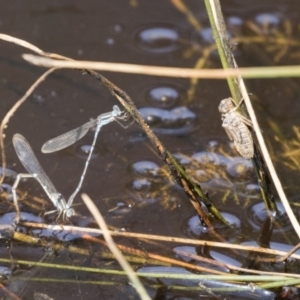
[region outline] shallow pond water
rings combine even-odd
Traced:
[[[240,157],[221,126],[221,117],[218,111],[219,102],[230,95],[226,80],[197,80],[124,74],[107,72],[102,74],[130,95],[145,120],[168,149],[180,162],[194,181],[201,185],[231,227],[226,227],[218,221],[212,220],[215,229],[227,242],[248,245],[257,245],[286,251],[299,242],[275,193],[279,219],[275,228],[268,227],[268,213],[265,209],[251,162]],[[42,49],[77,59],[176,67],[194,68],[214,42],[203,2],[194,0],[183,2],[197,20],[197,25],[175,5],[178,1],[138,0],[116,1],[40,1],[34,0],[9,2],[0,0],[0,32],[24,39]],[[202,224],[184,192],[176,183],[137,124],[132,125],[126,129],[114,121],[101,129],[81,191],[91,197],[111,227],[118,230],[205,240],[216,240],[215,236]],[[94,130],[66,149],[50,154],[42,154],[40,149],[46,141],[83,124],[103,113],[111,111],[117,101],[108,90],[92,77],[74,70],[58,70],[48,77],[15,113],[5,131],[6,154],[8,168],[2,190],[0,225],[10,225],[14,217],[11,188],[17,174],[25,171],[14,151],[11,141],[14,133],[21,133],[28,140],[43,168],[59,191],[68,199],[76,187],[92,144]],[[10,263],[10,259],[117,270],[121,270],[105,247],[88,239],[77,233],[20,226],[17,231],[39,239],[35,245],[21,241],[11,240],[2,232],[1,258],[9,260],[0,264],[0,278],[7,290],[23,299],[44,299],[42,294],[54,299],[139,299],[125,276],[80,271]],[[300,45],[295,42],[299,36],[299,12],[296,1],[239,1],[227,0],[222,2],[228,33],[233,43],[238,43],[233,51],[240,66],[260,66],[298,64]],[[253,93],[253,105],[280,177],[297,216],[299,215],[298,154],[293,152],[298,146],[300,120],[299,79],[246,80],[249,93]],[[0,119],[26,91],[44,70],[30,65],[21,59],[21,55],[30,51],[0,40]],[[205,264],[178,254],[180,250],[238,266],[245,266],[246,255],[216,248],[168,243],[158,244],[117,237],[115,242],[141,251],[157,253],[201,266]],[[23,218],[30,222],[55,224],[55,216],[49,215],[42,219],[43,213],[55,209],[36,180],[26,179],[19,186],[20,207]],[[204,283],[207,292],[167,290],[168,285],[197,286],[195,281],[153,280],[145,277],[143,281],[153,299],[198,299],[205,295],[210,299],[216,299],[207,290],[217,285],[214,281]],[[70,220],[74,226],[98,228],[78,194],[73,204],[78,215]],[[299,263],[292,259],[285,266],[263,263],[255,268],[261,270],[283,272],[297,272]],[[165,266],[129,259],[132,266],[140,272],[157,272],[168,271]],[[275,299],[275,293],[279,297],[281,291],[258,291],[254,296],[248,287],[243,292],[242,299]],[[204,64],[204,68],[220,68],[220,61],[216,50],[212,48]],[[169,272],[192,273],[184,268],[173,266]],[[241,299],[241,293],[227,295],[231,299]],[[58,250],[54,245],[62,241],[64,247]],[[224,272],[230,272],[226,268],[214,267]],[[2,288],[0,293],[3,297],[8,293]],[[282,42],[282,36],[292,43]],[[166,285],[157,289],[154,284]]]

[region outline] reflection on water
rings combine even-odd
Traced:
[[[139,109],[139,111],[143,118],[152,128],[155,132],[167,134],[183,134],[188,132],[194,129],[195,124],[196,120],[196,114],[187,108],[182,106],[183,107],[178,107],[168,110],[158,108],[146,107]]]
[[[168,84],[161,84],[152,87],[146,90],[145,95],[146,100],[151,104],[155,106],[164,107],[171,107],[175,105],[180,103],[183,99],[183,90],[179,86]]]
[[[134,36],[134,42],[137,47],[141,49],[150,53],[155,53],[160,54],[169,53],[175,50],[180,46],[179,39],[179,34],[173,25],[167,24],[157,24],[153,24],[144,26],[138,29]]]

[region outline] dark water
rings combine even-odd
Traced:
[[[209,192],[211,199],[232,226],[230,229],[216,223],[216,229],[228,242],[265,246],[278,249],[289,249],[297,243],[297,238],[278,199],[278,208],[281,215],[280,228],[272,229],[267,244],[261,238],[267,218],[251,162],[241,158],[229,142],[222,128],[218,107],[220,100],[229,96],[226,80],[200,80],[196,83],[186,79],[110,73],[104,73],[107,78],[129,94],[145,119],[164,144],[183,164],[193,179]],[[177,10],[171,1],[113,1],[91,1],[0,1],[0,32],[24,39],[42,49],[77,59],[176,67],[193,67],[213,40],[204,5],[197,0],[185,3],[202,27],[196,29],[182,13]],[[135,232],[211,240],[213,236],[202,227],[186,196],[172,179],[141,130],[136,124],[124,129],[115,122],[106,126],[101,130],[86,178],[81,191],[87,193],[96,203],[109,225]],[[74,145],[53,154],[42,154],[39,149],[47,140],[79,126],[102,113],[110,111],[118,101],[94,79],[75,70],[61,70],[54,73],[42,83],[13,116],[5,133],[6,151],[9,170],[3,189],[9,194],[16,174],[25,171],[14,152],[11,141],[13,134],[20,133],[27,138],[44,169],[60,192],[68,198],[78,183],[93,137],[93,130]],[[222,1],[229,34],[239,44],[234,50],[239,66],[258,66],[298,64],[300,43],[287,46],[288,41],[297,41],[299,34],[299,13],[297,1]],[[298,149],[296,130],[299,125],[299,80],[295,79],[247,80],[248,91],[254,94],[253,104],[288,196],[295,205],[298,200],[298,177],[297,156],[289,159],[288,151]],[[138,299],[125,277],[43,268],[35,269],[3,263],[4,271],[12,273],[11,280],[21,275],[30,279],[26,281],[5,281],[5,286],[23,299],[33,299],[33,292],[44,293],[55,299]],[[30,51],[0,40],[0,113],[1,119],[44,70],[25,63],[19,56]],[[184,246],[186,251],[207,256],[239,266],[244,265],[244,257],[234,257],[231,252],[220,249],[204,249],[187,245],[169,244],[163,250],[135,240],[115,239],[121,244],[151,252],[166,254],[174,258],[185,260],[169,250]],[[45,259],[51,263],[119,269],[117,263],[96,255],[88,257],[64,251]],[[42,210],[54,210],[37,182],[29,180],[19,186],[21,192],[43,200],[42,205],[30,207],[25,201],[20,205],[25,218],[39,223]],[[31,232],[21,228],[26,233],[43,238],[67,241],[88,250],[90,254],[102,251],[102,247],[82,240],[36,230]],[[43,257],[45,249],[13,241],[12,258],[37,261]],[[199,293],[162,291],[149,287],[150,296],[157,299],[200,299]],[[73,221],[74,225],[85,226],[91,223],[90,214],[77,195],[74,209],[83,216]],[[8,197],[1,202],[1,224],[11,223],[13,208],[6,203],[12,198]],[[292,265],[272,267],[268,264],[257,267],[268,271],[297,272],[296,261]],[[219,68],[220,62],[217,53],[213,51],[204,65],[208,68]],[[9,258],[8,243],[4,238],[1,250],[3,258]],[[56,282],[35,282],[29,278],[55,278]],[[241,42],[240,38],[260,37],[260,42]],[[268,294],[260,295],[261,299],[274,299],[273,291]],[[107,282],[116,284],[88,284],[87,280]],[[198,285],[194,282],[176,282],[180,285]],[[144,271],[142,264],[132,263],[135,268]],[[252,299],[246,290],[243,299]],[[241,299],[237,293],[232,299]],[[278,41],[266,39],[277,37]],[[63,282],[72,278],[72,283]]]

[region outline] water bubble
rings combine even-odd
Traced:
[[[178,246],[173,248],[173,252],[175,253],[175,258],[188,263],[193,263],[191,264],[196,265],[212,270],[217,270],[222,271],[227,273],[228,269],[221,266],[217,266],[212,264],[207,261],[202,259],[203,257],[207,257],[207,254],[208,250],[206,246],[199,246],[195,247],[191,246]]]
[[[78,147],[77,145],[75,152],[76,156],[80,157],[81,158],[86,160],[91,150],[92,146],[90,145],[79,145]],[[99,155],[99,151],[98,153],[97,147],[95,147],[92,154],[91,159],[97,158]]]
[[[40,234],[39,235],[40,238],[44,237],[43,238],[47,237],[48,238],[53,239],[53,237],[58,240],[65,242],[68,242],[80,239],[81,237],[82,239],[82,233],[74,231],[66,230],[62,227],[62,229],[58,231],[54,231],[51,229],[46,228],[41,230],[39,229],[36,230],[36,234]],[[100,234],[96,233],[94,234],[90,234],[93,236],[97,236]],[[35,233],[34,230],[33,233]]]
[[[191,161],[190,157],[189,157],[186,155],[180,153],[176,153],[172,155],[178,160],[181,165],[186,166],[190,165]]]
[[[132,133],[128,138],[129,142],[131,142],[133,144],[139,143],[141,142],[145,142],[146,138],[147,139],[145,134],[142,132],[137,132],[139,131]]]
[[[264,13],[258,14],[251,19],[254,20],[248,23],[250,28],[252,32],[256,35],[262,36],[262,35],[275,37],[273,38],[277,39],[279,35],[290,35],[291,33],[291,28],[288,27],[287,24],[285,16],[281,13],[277,12],[268,12]],[[275,41],[271,41],[271,43],[274,42]],[[268,51],[272,51],[272,48],[271,50]]]
[[[8,168],[5,168],[4,174],[5,172],[5,178],[7,178],[15,180],[17,178],[18,174],[17,172],[12,170]],[[4,168],[0,167],[0,176],[3,176],[3,169]]]
[[[134,41],[136,46],[141,49],[148,52],[153,53],[169,53],[179,48],[180,45],[179,40],[179,35],[176,29],[172,25],[166,24],[155,24],[151,25],[148,25],[137,30],[137,31],[134,35]]]
[[[6,200],[10,202],[13,201],[12,189],[12,185],[6,183],[2,183],[0,187],[0,191],[2,195],[1,196],[6,199]]]
[[[37,90],[35,91],[30,99],[31,99],[31,102],[41,105],[45,103],[45,101],[51,98],[52,98],[56,97],[58,93],[56,90],[52,89],[44,89],[42,90]]]
[[[226,179],[221,178],[217,175],[215,175],[213,179],[210,180],[208,184],[210,185],[206,188],[208,188],[213,192],[217,190],[224,191],[234,191],[235,189],[235,185]]]
[[[174,105],[175,104],[180,102],[182,97],[182,92],[180,88],[174,85],[168,84],[160,84],[162,85],[152,87],[146,90],[145,96],[146,100],[152,103],[153,104],[158,105],[161,107],[170,107]]]
[[[294,246],[294,245],[285,244],[277,242],[271,242],[270,244],[270,248],[276,250],[285,252],[289,252]],[[292,252],[295,254],[300,255],[300,249],[296,250],[298,251]]]
[[[225,224],[218,220],[214,220],[213,223],[214,228],[224,239],[228,241],[232,241],[232,239],[234,239],[239,236],[241,229],[242,220],[236,215],[231,212],[226,211],[222,211],[220,212],[222,216],[226,221],[229,226]]]
[[[199,238],[202,234],[206,234],[210,231],[209,230],[205,225],[201,224],[201,223],[198,216],[193,216],[187,221],[186,228],[187,235],[192,237],[195,238]]]
[[[35,214],[25,212],[21,212],[21,219],[25,221],[31,222],[42,223],[43,219],[39,217],[34,215]],[[14,212],[9,212],[11,213],[7,213],[1,216],[0,217],[0,224],[11,224],[13,223],[16,216],[16,213]]]
[[[123,201],[117,201],[119,202],[115,203],[114,207],[109,210],[109,213],[115,215],[122,215],[130,213],[132,211],[133,205],[131,203],[127,203]]]
[[[203,170],[196,170],[194,174],[194,176],[197,180],[197,182],[202,182],[200,183],[209,182],[213,177],[212,173],[208,173],[207,171]]]
[[[120,35],[124,32],[125,28],[125,26],[123,24],[119,23],[114,23],[116,24],[111,25],[109,29],[112,34],[116,35]]]
[[[274,215],[270,211],[268,212],[265,206],[264,202],[259,202],[249,207],[249,208],[247,212],[247,219],[251,226],[256,230],[260,230],[265,221],[268,219],[269,215],[270,214]],[[273,233],[278,232],[282,232],[283,230],[287,230],[291,229],[291,224],[287,215],[281,202],[276,201],[276,205],[278,209],[278,212],[275,218],[276,221],[278,226],[280,224],[280,229],[277,225],[273,230]]]
[[[229,28],[234,27],[240,27],[244,24],[244,20],[241,18],[237,16],[231,16],[227,18],[227,23],[226,23]]]
[[[241,158],[240,154],[237,151],[235,146],[233,142],[232,143],[229,139],[223,138],[216,138],[212,139],[208,139],[205,144],[207,145],[205,147],[207,151],[223,155],[227,160],[227,162],[230,162],[233,158],[238,157],[236,158]]]
[[[145,192],[147,193],[151,191],[152,185],[151,181],[150,181],[146,179],[137,179],[139,180],[134,180],[132,186],[133,190],[140,193],[142,192],[145,193]]]
[[[8,168],[5,168],[5,177],[8,178],[12,179],[16,179],[17,175],[18,175],[18,173]],[[4,168],[0,167],[0,174],[2,177],[3,173],[3,169]]]
[[[226,23],[228,32],[230,32],[230,36],[233,37],[239,37],[243,35],[243,33],[242,31],[245,23],[243,19],[237,16],[231,16],[227,18]],[[243,54],[242,53],[242,51],[238,44],[239,43],[231,43],[231,49],[235,56]]]
[[[227,18],[226,26],[227,24],[227,30],[229,30],[232,36],[238,36],[242,35],[242,31],[241,33],[244,24],[244,20],[241,18],[237,16],[231,16]]]
[[[218,148],[219,146],[220,148],[220,142],[217,140],[210,140],[207,142],[207,146],[206,147],[208,151],[215,152]]]
[[[145,121],[151,126],[156,126],[161,124],[163,119],[167,119],[168,115],[168,111],[162,109],[150,108],[140,108],[139,111]]]
[[[224,211],[220,213],[223,217],[231,227],[240,228],[241,224],[241,220],[235,215],[230,212],[224,212]],[[224,224],[222,224],[222,228],[227,228],[228,226]],[[219,228],[221,227],[217,227],[215,228]]]
[[[188,119],[194,119],[196,116],[197,115],[186,107],[182,106],[181,107],[177,107],[171,110],[170,113],[171,111],[170,115],[171,119],[175,121],[179,119],[185,120]]]
[[[9,278],[12,274],[12,270],[10,268],[2,266],[0,266],[0,277],[1,281],[8,279],[9,279]]]
[[[34,93],[32,97],[32,102],[33,102],[37,104],[43,104],[46,100],[43,95],[35,93]]]
[[[192,159],[203,165],[209,165],[207,164],[218,166],[226,166],[228,162],[228,159],[222,155],[220,154],[205,151],[201,151],[192,155]]]
[[[6,183],[2,183],[0,187],[0,190],[3,192],[10,194],[12,193],[12,186]]]
[[[55,90],[51,90],[50,93],[51,98],[52,97],[56,97],[57,96],[57,92]]]
[[[270,249],[279,251],[288,252],[295,246],[293,245],[285,244],[277,242],[270,241],[269,246]],[[256,241],[244,241],[246,242],[242,242],[241,245],[249,247],[260,247]],[[300,249],[298,249],[298,250],[293,253],[299,255],[300,255]],[[290,257],[289,260],[295,258]],[[241,252],[242,256],[244,252]],[[298,269],[299,271],[299,266]]]
[[[106,40],[106,44],[111,46],[112,45],[116,44],[115,43],[115,42],[114,38],[107,38]]]
[[[159,194],[155,192],[158,190],[158,187],[150,180],[144,178],[142,179],[137,179],[133,181],[128,184],[129,188],[131,191],[134,198],[140,201],[145,201],[150,204],[156,202],[158,199]]]
[[[177,107],[171,110],[167,110],[156,108],[147,107],[139,109],[139,111],[146,122],[152,127],[154,131],[165,134],[182,134],[190,131],[195,128],[196,114],[190,110],[186,107],[182,106],[183,107]]]
[[[213,190],[215,189],[230,192],[242,194],[245,193],[245,187],[246,183],[252,183],[254,175],[253,172],[253,168],[251,161],[243,159],[234,152],[230,147],[230,143],[225,139],[216,138],[212,139],[207,139],[201,144],[204,144],[204,149],[191,155],[188,162],[186,169],[189,175],[196,182],[201,183],[201,186],[209,190]],[[239,192],[235,190],[239,188]]]
[[[131,168],[135,174],[145,176],[151,176],[149,177],[157,176],[160,168],[159,167],[156,163],[149,161],[140,161],[133,163],[131,166]]]
[[[226,170],[230,178],[234,179],[239,182],[248,181],[254,178],[253,165],[251,161],[252,160],[248,160],[241,158],[234,158],[233,160],[229,162]]]
[[[198,44],[203,45],[211,45],[215,43],[214,37],[213,36],[213,32],[211,27],[206,27],[202,29],[194,31],[194,32],[192,35],[192,41]],[[231,38],[232,37],[230,33],[228,33],[229,38]]]
[[[191,39],[194,44],[203,46],[205,47],[210,46],[215,44],[215,40],[213,36],[213,32],[211,28],[212,27],[206,27],[199,30],[195,30],[192,35]],[[212,54],[215,58],[215,56],[219,56],[218,53],[217,49],[216,49],[212,51]],[[232,36],[230,32],[227,32],[227,33],[230,39]]]
[[[215,43],[212,30],[211,27],[207,27],[205,28],[204,28],[199,31],[200,30],[195,31],[193,35],[194,41],[195,41],[199,44],[211,44]]]
[[[230,257],[229,253],[228,255],[224,254],[226,252],[224,251],[221,253],[217,251],[212,250],[210,251],[209,252],[210,256],[217,261],[223,263],[231,265],[237,267],[241,267],[242,265],[242,263],[234,258]]]
[[[192,261],[190,260],[192,259],[179,252],[186,252],[190,254],[197,255],[197,254],[196,250],[194,246],[178,246],[174,248],[173,249],[173,250],[176,254],[176,258],[184,261],[188,262]]]
[[[247,185],[243,184],[239,186],[238,187],[236,191],[237,191],[237,193],[243,196],[249,197],[252,198],[260,198],[261,196],[260,187],[258,184],[254,183],[248,183]]]
[[[282,20],[282,16],[276,13],[261,13],[263,14],[258,14],[254,19],[256,23],[262,26],[266,26],[267,25],[272,27],[276,27],[280,24]]]

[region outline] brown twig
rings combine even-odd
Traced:
[[[2,183],[5,177],[6,161],[5,147],[4,140],[4,131],[10,119],[17,110],[26,100],[33,92],[41,82],[45,80],[48,75],[49,75],[57,69],[55,68],[51,68],[38,78],[34,84],[26,91],[25,95],[16,102],[13,106],[6,114],[1,123],[0,128],[0,144],[1,150],[2,164],[3,172],[0,179],[0,184]]]
[[[10,298],[8,299],[17,300],[21,300],[21,298],[20,298],[15,294],[11,292],[1,283],[0,284],[0,289],[9,295]]]
[[[175,242],[186,244],[202,245],[214,247],[230,248],[258,252],[266,254],[279,255],[286,255],[286,252],[264,248],[240,245],[226,244],[208,241],[201,241],[171,237],[156,236],[150,235],[122,232],[110,231],[110,235],[153,239],[162,241]],[[191,263],[184,262],[163,256],[135,249],[118,244],[117,246],[123,251],[141,257],[145,257],[148,259],[152,259],[165,263],[182,267],[198,272],[213,273],[218,271],[211,272],[211,268],[204,268]],[[98,234],[103,233],[102,230],[91,228],[82,228],[70,226],[63,226],[56,225],[54,226],[42,224],[35,224],[37,228],[46,228],[57,231],[62,229],[67,231],[71,227],[70,233],[87,232],[82,234],[82,236],[85,240],[106,245],[105,242],[87,233]],[[206,262],[214,265],[218,264],[220,266],[226,267],[234,271],[247,272],[251,274],[280,275],[288,277],[295,277],[299,278],[300,274],[289,274],[277,272],[258,271],[249,269],[238,268],[229,264],[224,264],[219,262],[207,260]],[[52,246],[56,251],[60,251],[66,247],[63,244],[58,242],[53,244],[40,244],[41,240],[21,233],[14,233],[13,239],[20,241],[45,247]],[[206,261],[203,257],[182,251],[176,250],[176,253],[189,257],[193,260]],[[69,251],[86,255],[90,255],[89,251],[73,246],[68,246]],[[293,258],[300,259],[300,255],[292,254],[291,256],[291,250],[288,254]],[[265,261],[271,261],[270,259],[262,259]],[[271,260],[276,263],[276,259]]]
[[[151,299],[138,277],[132,268],[114,242],[111,236],[107,226],[100,212],[96,206],[90,198],[86,194],[82,194],[81,197],[95,219],[102,231],[108,247],[122,268],[126,273],[129,279],[133,286],[136,290],[140,297],[144,300],[151,300]]]
[[[202,245],[212,247],[241,250],[271,255],[280,256],[286,255],[288,253],[283,251],[266,248],[250,246],[220,242],[216,242],[204,240],[199,240],[182,238],[166,236],[153,235],[137,233],[130,232],[116,231],[112,231],[109,233],[113,236],[133,237],[140,239],[149,239],[159,241],[163,241],[168,242],[185,244],[192,245]],[[64,225],[63,227],[59,225],[50,225],[39,223],[23,222],[21,226],[44,229],[55,231],[59,231],[64,230],[74,234],[74,235],[87,234],[100,235],[103,233],[102,230],[93,228],[84,228]],[[292,254],[291,258],[292,257],[300,260],[300,255],[296,254]]]
[[[299,243],[295,246],[285,255],[281,257],[276,259],[275,262],[282,262],[286,260],[295,252],[300,248],[300,243]]]
[[[207,268],[195,265],[191,263],[183,262],[179,260],[175,260],[175,259],[160,255],[132,248],[118,244],[118,248],[124,252],[141,257],[147,258],[148,259],[152,259],[163,263],[166,264],[182,267],[196,272],[202,272],[212,274],[221,275],[225,275],[226,273],[220,271],[214,270],[211,268]],[[104,242],[94,237],[90,236],[86,236],[86,239],[93,242],[98,243],[100,243],[107,246],[108,245]]]

